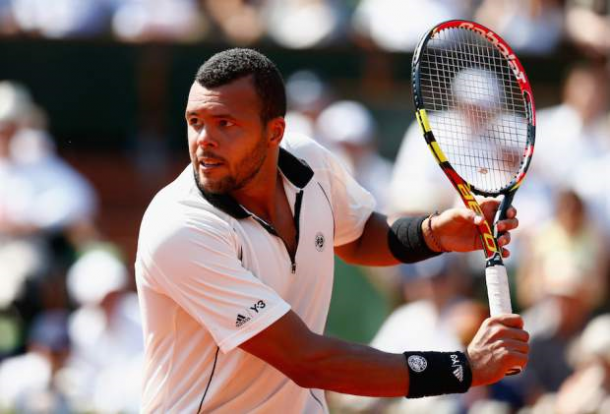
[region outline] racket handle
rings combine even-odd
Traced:
[[[493,316],[512,313],[510,293],[506,268],[502,265],[495,265],[486,268],[486,281],[490,311],[490,315]],[[521,372],[521,367],[515,366],[508,371],[505,375],[515,375]]]
[[[512,310],[508,280],[506,269],[503,265],[488,266],[485,271],[490,313],[491,317],[502,314],[512,313]]]

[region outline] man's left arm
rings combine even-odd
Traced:
[[[444,211],[438,215],[432,215],[425,218],[408,218],[404,226],[417,226],[404,232],[388,223],[387,217],[375,212],[371,214],[364,228],[362,235],[357,239],[347,244],[335,247],[335,253],[346,262],[353,264],[372,266],[385,266],[394,265],[407,261],[412,257],[414,262],[444,251],[468,252],[481,249],[482,245],[479,237],[478,227],[485,220],[491,223],[499,204],[498,200],[490,199],[482,200],[481,205],[485,218],[477,215],[467,208],[454,208]],[[498,222],[498,232],[503,233],[498,242],[502,248],[510,242],[510,231],[518,226],[515,209],[511,207],[507,213],[507,219]],[[508,249],[503,249],[503,254],[506,258],[509,254]]]

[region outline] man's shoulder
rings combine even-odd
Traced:
[[[324,164],[329,153],[328,150],[315,140],[303,134],[291,132],[292,133],[286,133],[282,142],[282,147],[298,158],[305,160],[310,166],[310,167],[315,169]]]
[[[174,235],[187,233],[191,231],[199,232],[203,229],[223,231],[230,227],[230,216],[214,207],[201,195],[194,182],[192,174],[192,169],[189,165],[174,181],[159,191],[150,203],[143,217],[140,233],[140,239],[145,238],[159,240]]]
[[[162,215],[169,219],[180,216],[180,206],[191,198],[192,188],[195,185],[191,177],[190,181],[188,174],[191,169],[189,165],[176,179],[157,192],[149,204],[144,215],[144,220],[146,220],[151,216]]]

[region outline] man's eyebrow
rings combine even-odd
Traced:
[[[227,112],[217,112],[219,113],[214,113],[210,114],[211,117],[218,118],[228,118],[233,119],[234,117],[230,114]],[[187,110],[185,114],[186,117],[194,116],[198,116],[200,113],[200,111],[194,110]]]

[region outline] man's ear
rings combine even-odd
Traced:
[[[283,138],[285,130],[285,119],[282,117],[278,117],[271,119],[267,124],[268,138],[270,144],[274,146],[279,146]]]

